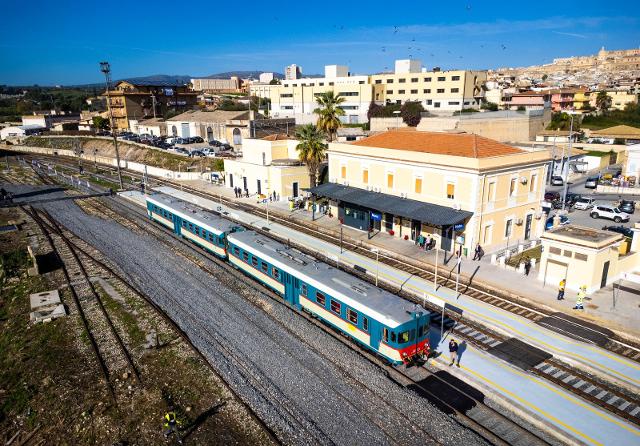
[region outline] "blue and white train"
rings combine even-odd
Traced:
[[[416,356],[429,355],[429,312],[385,291],[290,247],[252,231],[248,231],[228,220],[181,200],[160,194],[147,197],[147,208],[149,217],[210,252],[226,260],[235,267],[279,294],[288,304],[309,313],[350,337],[362,345],[396,364],[407,363]]]

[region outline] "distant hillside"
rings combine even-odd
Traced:
[[[138,77],[133,77],[122,79],[127,81],[136,82],[164,82],[174,84],[182,84],[189,83],[192,77],[188,75],[173,75],[158,74],[154,75]]]
[[[257,71],[253,70],[251,71],[233,71],[218,73],[202,77],[209,79],[227,79],[231,77],[248,78],[258,79],[260,74],[264,73],[266,71]],[[283,79],[284,75],[280,73],[274,73],[274,77],[279,79]]]

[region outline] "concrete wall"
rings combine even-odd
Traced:
[[[370,121],[370,130],[374,132],[379,131],[386,131],[390,129],[394,129],[402,127],[408,127],[406,123],[404,123],[401,117],[395,118],[394,116],[389,118],[372,118]]]

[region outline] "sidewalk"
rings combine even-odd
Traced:
[[[494,265],[490,264],[490,256],[486,254],[481,261],[472,261],[470,257],[464,258],[461,265],[460,290],[468,284],[481,284],[502,292],[508,292],[524,305],[528,302],[547,308],[552,311],[564,312],[627,334],[640,338],[640,318],[638,310],[640,303],[640,294],[622,290],[613,303],[611,286],[602,289],[587,298],[584,312],[572,310],[577,296],[572,292],[568,292],[562,302],[557,300],[557,284],[551,283],[545,284],[537,279],[538,273],[538,264],[527,277],[512,267]],[[204,181],[190,181],[185,183],[192,187],[212,195],[212,200],[220,195],[238,202],[262,208],[264,210],[268,207],[269,212],[332,235],[339,237],[340,231],[340,223],[336,217],[330,218],[326,215],[316,214],[316,219],[312,222],[312,212],[304,210],[289,211],[288,202],[284,201],[259,204],[256,196],[236,199],[232,189],[210,184]],[[411,241],[405,241],[382,232],[375,234],[370,240],[366,232],[343,226],[343,237],[345,241],[354,242],[366,248],[375,248],[399,258],[406,258],[432,266],[436,264],[436,251],[423,251]],[[451,253],[444,254],[441,250],[438,257],[439,274],[455,277],[455,260],[450,259]]]

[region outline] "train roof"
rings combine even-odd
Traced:
[[[286,245],[251,231],[231,233],[227,237],[230,242],[250,252],[254,252],[264,259],[284,271],[295,276],[318,289],[341,300],[345,304],[361,313],[386,325],[390,328],[394,328],[413,319],[412,315],[407,312],[415,310],[415,305],[399,297],[329,265]],[[427,314],[427,310],[420,310]]]
[[[146,197],[147,201],[163,208],[178,216],[191,222],[217,235],[229,232],[238,225],[230,221],[200,207],[183,200],[164,194],[155,194]]]

